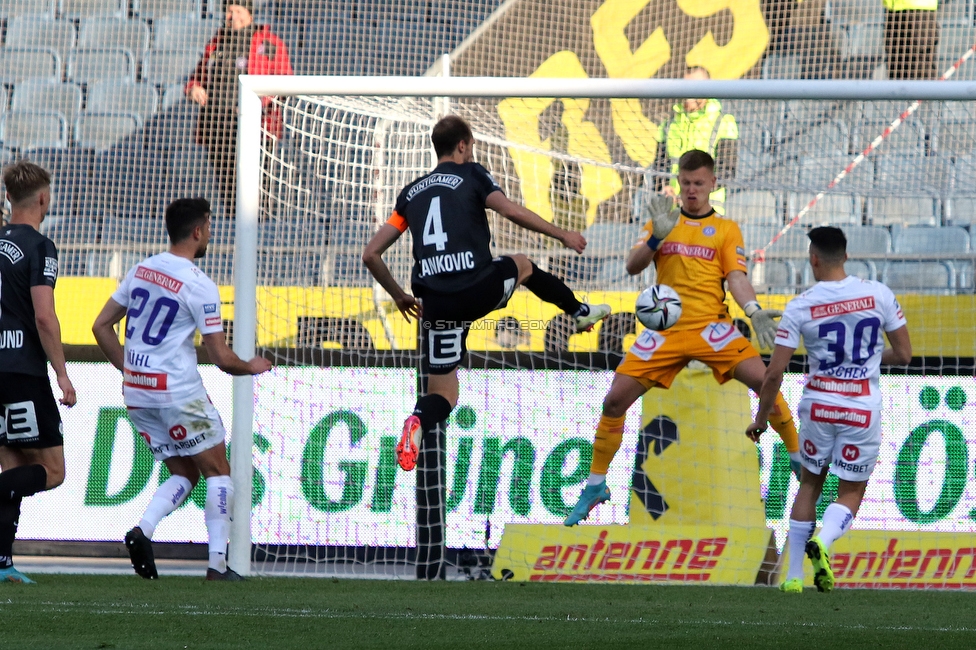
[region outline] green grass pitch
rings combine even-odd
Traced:
[[[169,578],[151,582],[128,576],[79,576],[37,575],[37,585],[0,584],[0,648],[238,649],[243,648],[605,648],[733,648],[764,647],[795,648],[971,648],[976,646],[975,593],[839,590],[827,595],[812,591],[789,596],[770,588],[738,588],[606,585],[551,585],[475,582],[432,583],[325,579],[254,579],[238,584],[205,583],[201,578]]]

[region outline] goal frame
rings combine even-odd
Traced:
[[[823,80],[754,80],[586,79],[475,77],[260,76],[240,75],[234,277],[234,321],[233,351],[244,360],[256,354],[258,217],[260,201],[262,98],[270,96],[287,97],[300,95],[498,98],[521,97],[533,98],[678,99],[689,97],[752,100],[842,100],[851,101],[890,100],[976,101],[976,82]],[[232,444],[231,464],[235,493],[228,565],[243,576],[251,573],[251,552],[252,444]],[[234,440],[254,438],[254,379],[250,376],[233,377],[232,430]]]

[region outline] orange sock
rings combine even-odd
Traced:
[[[610,417],[602,415],[597,428],[594,444],[590,473],[595,474],[606,475],[610,464],[621,444],[623,435],[624,424],[626,416],[616,417]]]
[[[769,422],[773,429],[779,434],[789,453],[795,453],[799,451],[798,436],[797,430],[791,413],[782,393],[778,393],[774,407],[769,418]]]

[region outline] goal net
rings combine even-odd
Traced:
[[[256,352],[276,361],[272,373],[235,382],[234,434],[252,429],[255,448],[232,451],[237,495],[251,493],[252,512],[239,496],[232,558],[241,566],[252,541],[255,572],[428,578],[465,576],[544,580],[709,581],[748,583],[776,574],[796,486],[784,445],[771,429],[756,448],[742,436],[756,399],[735,382],[719,387],[707,369],[690,364],[669,392],[655,390],[628,411],[621,448],[607,474],[612,497],[576,529],[561,526],[589,471],[592,439],[614,368],[642,331],[632,312],[637,292],[655,281],[653,269],[629,276],[623,264],[643,225],[642,208],[649,194],[671,187],[681,110],[705,113],[713,123],[687,136],[717,157],[718,188],[711,201],[743,234],[751,281],[765,307],[780,308],[814,281],[806,257],[808,228],[836,224],[848,234],[849,274],[884,281],[898,294],[911,327],[916,362],[882,377],[884,445],[849,545],[837,547],[841,583],[948,585],[973,579],[972,559],[954,559],[956,534],[972,534],[973,493],[966,487],[972,463],[973,253],[974,110],[970,83],[632,81],[563,79],[246,78],[242,95],[235,273],[234,347],[243,356]],[[436,166],[428,134],[446,111],[466,118],[476,132],[476,155],[509,197],[563,228],[582,231],[589,244],[581,256],[489,213],[495,255],[521,252],[566,281],[582,299],[611,304],[614,314],[591,332],[576,334],[560,310],[520,288],[506,307],[475,323],[468,339],[469,356],[459,371],[460,401],[434,441],[427,441],[417,472],[405,473],[396,466],[394,446],[422,386],[416,322],[407,322],[360,262],[364,243],[390,215],[399,190]],[[383,256],[398,282],[408,289],[412,260],[409,231]],[[282,138],[260,131],[260,96],[270,97],[285,118]],[[802,348],[782,389],[794,413],[803,386]],[[729,296],[730,311],[748,337],[748,321]],[[903,551],[916,561],[892,569],[890,558]]]

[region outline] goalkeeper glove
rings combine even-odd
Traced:
[[[749,317],[760,348],[767,349],[771,349],[775,342],[776,333],[778,328],[774,319],[782,316],[782,311],[762,308],[757,301],[749,301],[743,308],[747,317]]]
[[[642,211],[645,221],[649,219],[652,224],[652,234],[646,244],[655,252],[662,242],[672,230],[680,217],[680,208],[675,207],[673,198],[663,194],[653,194],[642,206]]]

